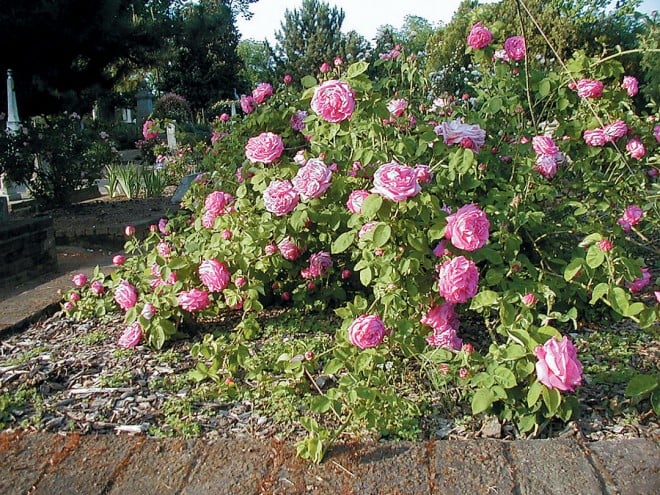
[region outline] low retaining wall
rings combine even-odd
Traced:
[[[45,273],[57,271],[57,258],[53,222],[53,218],[44,216],[28,219],[7,221],[0,224],[0,285],[7,286],[25,281]]]

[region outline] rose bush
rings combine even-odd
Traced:
[[[582,380],[578,358],[561,334],[577,327],[578,318],[631,318],[643,328],[653,325],[660,315],[650,268],[655,261],[648,241],[657,230],[657,145],[653,119],[632,113],[628,91],[619,84],[624,70],[616,59],[592,60],[579,53],[561,70],[527,73],[522,38],[509,41],[510,56],[492,58],[503,42],[482,25],[475,25],[466,41],[481,72],[470,96],[435,105],[424,89],[430,86],[414,57],[407,57],[402,47],[383,55],[372,67],[378,77],[369,78],[365,61],[304,77],[302,94],[284,83],[260,102],[246,100],[245,116],[232,119],[227,135],[212,145],[215,171],[199,175],[185,199],[182,212],[168,221],[166,234],[155,227],[143,242],[131,236],[125,247],[132,256],[110,276],[94,275],[109,289],[100,295],[79,288],[81,300],[66,300],[66,311],[77,316],[106,313],[116,307],[111,294],[119,294],[127,325],[139,322],[145,343],[159,348],[188,322],[240,311],[243,318],[230,337],[209,335],[193,352],[201,360],[193,376],[222,383],[228,379],[247,394],[255,382],[267,389],[276,386],[265,377],[272,371],[285,374],[290,388],[306,396],[307,408],[300,421],[309,433],[298,453],[319,461],[328,444],[344,430],[406,436],[426,405],[401,398],[385,363],[422,374],[439,387],[453,376],[475,415],[486,413],[514,426],[521,435],[535,434],[551,419],[569,420],[577,412],[577,401],[570,394]],[[248,343],[261,332],[254,315],[276,301],[305,310],[333,308],[342,321],[328,345],[314,355],[284,353],[270,369],[249,359]],[[469,343],[459,328],[463,318],[479,319],[484,337]],[[281,141],[260,156],[252,155],[255,136],[277,136]],[[631,163],[623,145],[634,138],[645,146],[645,155]],[[314,379],[330,377],[333,385],[323,390]],[[308,112],[293,129],[290,120],[301,112]],[[342,424],[332,435],[327,424]]]

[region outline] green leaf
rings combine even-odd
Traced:
[[[650,401],[654,411],[656,415],[660,415],[660,391],[656,391],[652,393]]]
[[[475,295],[471,301],[470,309],[475,310],[484,307],[488,306],[492,306],[496,304],[499,296],[497,292],[489,290],[484,290]]]
[[[656,376],[652,375],[639,374],[631,379],[626,388],[624,393],[626,397],[640,397],[654,391],[658,386],[658,379]]]
[[[380,223],[374,228],[373,233],[373,241],[375,246],[380,248],[384,246],[389,240],[391,236],[391,228],[388,224]]]
[[[161,349],[165,342],[165,335],[164,331],[162,327],[158,325],[155,325],[150,328],[149,334],[149,340],[152,346],[157,349]]]
[[[337,254],[341,253],[345,251],[350,247],[354,240],[356,232],[352,231],[342,233],[342,234],[334,240],[331,246],[331,254]]]
[[[510,344],[505,348],[503,360],[508,361],[514,361],[522,358],[526,356],[527,354],[526,348],[519,344]]]
[[[601,249],[596,244],[590,246],[587,252],[586,257],[586,262],[589,267],[594,269],[600,266],[605,260],[605,255]]]
[[[317,85],[317,81],[314,77],[310,75],[306,75],[301,79],[301,83],[304,88],[311,88]]]
[[[591,305],[595,304],[598,301],[607,293],[609,289],[609,285],[603,282],[598,284],[592,291],[592,296],[590,302]]]
[[[328,397],[324,396],[315,396],[312,400],[310,406],[311,411],[313,412],[322,414],[330,410],[332,406],[332,401]]]
[[[535,414],[531,414],[520,417],[516,423],[519,429],[523,433],[525,433],[532,430],[535,426],[537,422]]]
[[[349,66],[344,78],[350,79],[354,78],[365,72],[368,69],[369,63],[365,61],[360,61]]]
[[[536,381],[531,384],[528,390],[527,397],[527,403],[528,407],[532,408],[537,402],[540,397],[544,387],[540,382]]]
[[[370,267],[367,267],[360,271],[360,279],[361,283],[365,286],[369,286],[369,285],[372,280],[373,275],[372,271]]]
[[[608,299],[611,305],[613,310],[620,314],[625,316],[628,309],[629,303],[629,297],[625,290],[620,287],[610,288]]]
[[[546,387],[544,387],[542,393],[543,400],[548,410],[549,415],[548,417],[556,415],[558,409],[561,402],[561,396],[560,392],[556,389],[549,389]]]
[[[380,195],[376,194],[372,194],[364,199],[362,206],[362,214],[369,217],[373,217],[380,209],[383,203],[383,199]]]
[[[631,304],[630,304],[626,310],[625,315],[627,317],[632,317],[637,315],[642,312],[645,308],[645,305],[641,302],[635,302]]]
[[[335,374],[344,367],[344,363],[342,360],[338,359],[331,359],[331,360],[327,362],[324,368],[324,374],[333,375]]]
[[[539,89],[539,95],[542,97],[547,97],[550,92],[550,82],[548,79],[544,79],[540,81],[538,91]]]
[[[476,391],[472,399],[471,403],[472,413],[476,415],[477,414],[487,411],[492,405],[495,399],[494,395],[490,389],[483,389],[483,388]]]
[[[512,371],[502,365],[494,370],[495,380],[499,383],[505,388],[512,388],[517,385],[517,381],[515,376]]]
[[[577,274],[580,271],[585,260],[582,258],[574,258],[566,267],[564,271],[564,280],[568,281],[572,280]]]

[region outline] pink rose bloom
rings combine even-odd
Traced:
[[[142,132],[143,136],[145,140],[149,140],[154,139],[158,137],[157,126],[155,122],[151,120],[146,120],[143,125]]]
[[[631,157],[638,160],[644,157],[646,153],[646,150],[642,142],[637,138],[632,138],[626,145],[626,149],[630,154]]]
[[[128,237],[133,236],[135,233],[135,229],[134,227],[129,225],[130,226],[126,226],[124,230],[124,234]]]
[[[222,113],[219,117],[219,120],[223,122],[226,122],[230,120],[230,116],[226,113]]]
[[[492,34],[480,21],[471,27],[471,30],[467,38],[467,44],[474,49],[482,49],[489,45],[493,38]]]
[[[243,276],[237,276],[234,282],[234,283],[238,289],[242,287],[247,283],[247,279]]]
[[[421,190],[417,177],[417,173],[415,169],[406,165],[402,165],[394,161],[382,165],[375,171],[373,179],[374,186],[371,192],[378,194],[389,200],[397,202],[406,200],[418,194]]]
[[[81,297],[79,293],[77,292],[72,292],[69,297],[69,301],[74,303],[80,300]]]
[[[653,131],[656,142],[660,143],[660,125],[655,125],[653,129]]]
[[[443,263],[440,268],[438,274],[439,279],[438,286],[440,295],[444,297],[447,302],[454,303],[465,303],[477,293],[478,289],[479,274],[475,264],[461,255]]]
[[[119,305],[122,310],[127,310],[135,306],[137,299],[137,292],[135,287],[128,282],[123,279],[119,284],[114,291],[114,301]]]
[[[72,302],[68,301],[65,303],[64,303],[63,307],[65,311],[70,312],[75,308],[75,306]]]
[[[180,307],[185,310],[191,312],[201,311],[207,308],[211,303],[208,292],[194,288],[188,291],[182,291],[177,296],[177,302]]]
[[[330,65],[326,62],[323,62],[319,68],[320,72],[325,73],[329,72],[331,69]]]
[[[100,281],[96,280],[91,283],[91,289],[92,293],[96,295],[100,295],[104,293],[105,289],[104,284]]]
[[[526,293],[521,299],[524,305],[531,307],[535,306],[537,302],[537,300],[536,296],[532,293]]]
[[[227,207],[234,199],[231,195],[222,191],[214,191],[207,195],[205,199],[204,207],[206,211],[212,213],[216,216],[227,212]]]
[[[332,172],[320,158],[314,158],[308,160],[305,165],[300,168],[292,181],[293,187],[300,195],[303,200],[307,200],[319,197],[330,187],[332,176]]]
[[[299,258],[303,251],[288,237],[287,237],[278,243],[277,247],[281,253],[282,257],[290,261],[293,261]]]
[[[322,252],[315,253],[310,256],[309,263],[310,274],[314,277],[317,277],[325,275],[329,269],[333,266],[333,264],[330,253],[322,251]]]
[[[218,142],[224,137],[228,135],[228,133],[214,130],[212,132],[211,139],[211,143],[214,144]]]
[[[376,315],[363,314],[357,317],[350,325],[348,329],[349,340],[352,344],[361,349],[372,348],[381,344],[387,331],[381,319]]]
[[[471,143],[470,148],[477,153],[479,148],[485,144],[486,132],[477,125],[463,124],[460,118],[449,122],[443,122],[434,128],[434,132],[438,135],[443,135],[444,143],[448,145],[459,144],[466,138],[470,139]]]
[[[151,320],[156,313],[156,311],[157,311],[155,307],[152,303],[148,302],[144,306],[141,312],[141,316],[148,320]]]
[[[266,245],[264,249],[265,254],[268,255],[272,255],[278,252],[278,247],[276,244],[272,243]]]
[[[387,108],[389,112],[393,115],[397,117],[401,117],[408,106],[407,100],[403,99],[393,99],[387,104]]]
[[[552,179],[557,171],[557,163],[556,159],[554,155],[539,155],[536,160],[536,165],[534,168],[534,170],[538,171],[541,175],[547,179]]]
[[[255,102],[253,97],[248,95],[249,96],[242,96],[240,99],[240,104],[241,108],[244,113],[249,114],[253,112],[256,106],[256,102]]]
[[[214,227],[215,220],[218,215],[212,211],[207,211],[203,213],[202,220],[201,222],[204,227],[210,229]]]
[[[126,256],[125,256],[121,254],[116,254],[112,259],[112,264],[116,266],[120,266],[124,264],[126,260]]]
[[[433,174],[430,170],[430,166],[423,164],[416,164],[415,168],[417,175],[417,179],[420,184],[429,182],[433,179]]]
[[[552,138],[542,135],[540,136],[535,136],[532,140],[532,146],[535,152],[539,155],[553,155],[559,153],[559,149]]]
[[[614,122],[605,126],[603,129],[603,131],[609,139],[609,140],[613,141],[618,139],[626,135],[628,131],[628,127],[624,121],[619,119]]]
[[[362,214],[362,207],[364,200],[371,194],[366,190],[362,189],[352,191],[350,195],[346,204],[347,207],[350,212],[356,214]]]
[[[166,258],[170,256],[172,251],[170,245],[166,242],[162,241],[158,243],[157,248],[156,248],[158,253],[161,257]]]
[[[293,211],[298,204],[299,200],[299,196],[290,181],[286,180],[273,180],[263,193],[263,197],[266,210],[278,216],[282,216]]]
[[[304,130],[306,126],[304,120],[308,116],[307,112],[301,110],[297,110],[290,120],[290,125],[293,130],[300,132]]]
[[[599,128],[600,129],[589,130],[585,130],[583,134],[583,138],[585,142],[588,146],[597,147],[603,146],[608,143],[611,139],[607,136],[603,130]]]
[[[654,295],[656,299],[657,302],[660,303],[660,291],[654,291]]]
[[[73,281],[74,286],[79,288],[84,286],[87,283],[88,279],[87,275],[83,273],[78,273],[73,276],[71,280]]]
[[[458,337],[455,329],[451,327],[446,327],[441,330],[434,329],[433,333],[425,339],[428,344],[434,347],[440,347],[453,350],[461,350],[463,341]]]
[[[584,98],[598,98],[602,96],[604,86],[602,82],[600,81],[588,79],[582,79],[577,82],[577,93],[579,97]]]
[[[525,58],[526,48],[525,41],[522,36],[514,36],[506,39],[504,45],[504,49],[509,59],[516,61],[522,60]]]
[[[273,95],[273,90],[272,85],[266,82],[261,82],[263,83],[258,84],[256,88],[252,92],[252,98],[256,104],[260,104],[264,102],[266,98]]]
[[[648,268],[641,268],[642,275],[631,282],[626,282],[626,286],[630,289],[630,292],[634,294],[642,291],[646,287],[650,284],[651,280],[651,274]]]
[[[613,248],[613,244],[610,240],[606,239],[604,239],[600,241],[599,240],[598,245],[599,249],[603,252],[608,252],[612,250]]]
[[[631,97],[635,96],[638,92],[638,80],[633,76],[624,76],[622,83],[622,88],[626,90],[628,95]]]
[[[542,346],[538,346],[535,350],[535,355],[538,360],[536,364],[536,372],[538,380],[548,388],[571,392],[582,383],[582,366],[580,362],[577,358],[577,352],[575,347],[565,335],[560,341],[552,337]]]
[[[132,348],[138,345],[142,338],[142,332],[140,324],[138,322],[134,322],[126,328],[120,337],[118,341],[118,346],[122,348]]]
[[[358,238],[360,239],[367,233],[374,229],[378,224],[378,222],[367,222],[369,223],[363,225],[360,230],[358,234]]]
[[[460,322],[454,310],[455,305],[451,303],[444,303],[430,308],[426,315],[424,315],[420,321],[423,324],[431,326],[434,330],[443,331],[450,327],[456,331],[460,327]]]
[[[630,205],[625,209],[621,219],[627,224],[631,226],[637,225],[643,217],[643,209],[636,205]]]
[[[473,251],[484,246],[488,240],[490,224],[486,214],[477,206],[473,204],[469,204],[461,207],[454,213],[447,217],[447,225],[445,231],[445,237],[449,239],[454,246],[460,249],[468,251]]]
[[[291,75],[290,74],[286,74],[285,76],[284,74],[283,80],[284,84],[288,85],[292,83],[293,79]]]
[[[245,154],[248,160],[252,163],[256,163],[261,162],[265,164],[269,164],[273,162],[282,155],[284,148],[283,141],[279,135],[269,132],[265,132],[249,139],[245,147]]]
[[[343,64],[344,63],[342,58],[340,57],[335,57],[334,61],[334,65],[337,66],[342,66]]]
[[[208,288],[209,292],[220,292],[227,288],[230,282],[231,275],[229,270],[225,264],[215,259],[208,259],[203,261],[198,268],[198,272],[201,282]]]
[[[344,269],[341,273],[341,278],[345,280],[351,277],[351,271],[347,269]]]
[[[314,112],[328,122],[340,122],[349,118],[353,113],[355,106],[354,92],[347,83],[339,80],[329,80],[324,82],[315,89],[311,102],[311,107]]]

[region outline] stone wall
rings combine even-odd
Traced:
[[[44,216],[35,218],[19,220],[11,220],[0,223],[0,285],[6,286],[19,283],[49,272],[57,271],[57,258],[53,222],[53,218]]]

